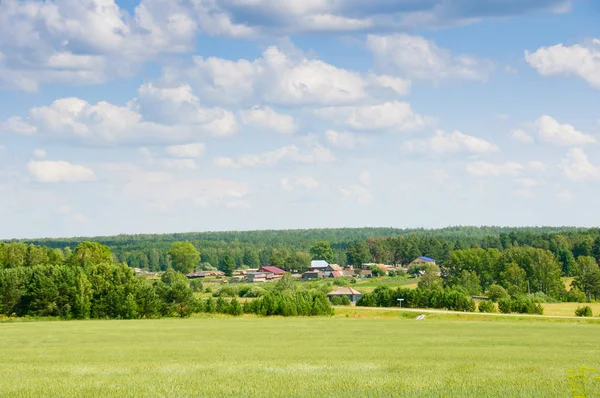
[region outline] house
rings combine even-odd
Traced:
[[[311,261],[310,270],[313,271],[326,271],[329,266],[328,262],[323,260],[313,260]]]
[[[435,265],[436,263],[437,262],[433,259],[429,257],[423,256],[421,256],[412,261],[409,265],[409,266],[416,265],[422,265],[431,264]]]
[[[280,276],[286,273],[286,271],[274,266],[263,266],[258,269],[258,272],[264,272],[271,273],[275,275],[279,275]]]
[[[327,266],[327,271],[332,271],[330,272],[338,271],[342,271],[343,269],[342,267],[336,264],[329,264],[328,268]]]
[[[329,273],[329,277],[336,278],[342,277],[344,276],[343,271],[334,271]]]
[[[363,278],[372,278],[373,275],[371,270],[363,270],[360,272],[360,276]]]
[[[327,294],[330,301],[333,297],[338,296],[346,296],[349,298],[350,302],[354,303],[359,299],[362,297],[362,293],[350,287],[340,287],[331,292]]]
[[[248,273],[247,273],[246,277],[248,281],[254,283],[265,282],[270,279],[273,279],[274,275],[273,273],[263,272],[250,272]]]
[[[204,278],[211,276],[216,276],[214,277],[220,276],[224,276],[224,273],[220,271],[195,271],[193,272],[188,274],[185,276],[189,279],[193,279]]]
[[[302,275],[302,279],[305,280],[314,279],[318,279],[323,276],[322,275],[319,271],[307,271]]]
[[[352,269],[344,269],[342,272],[343,276],[350,277],[356,276],[355,275],[355,271]]]

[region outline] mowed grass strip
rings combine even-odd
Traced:
[[[572,393],[566,371],[584,366],[600,369],[599,325],[578,323],[454,321],[443,320],[323,318],[207,318],[116,321],[24,322],[0,324],[0,395],[17,397],[50,396],[124,396],[128,397],[165,396],[189,397],[196,396],[416,396],[441,396],[568,397]],[[588,390],[600,387],[590,380]]]

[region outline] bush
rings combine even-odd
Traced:
[[[512,312],[511,300],[506,298],[503,298],[498,300],[498,307],[501,313],[507,314]]]
[[[217,292],[213,293],[214,298],[215,297],[236,297],[237,295],[237,290],[235,287],[229,286],[225,286],[220,288]]]
[[[565,298],[567,302],[572,302],[585,303],[587,300],[585,293],[583,292],[579,289],[575,287],[566,293],[566,294]]]
[[[480,301],[479,304],[479,312],[486,313],[493,313],[497,312],[496,306],[495,306],[494,302],[485,300],[486,301]]]
[[[235,297],[234,297],[229,306],[229,314],[235,316],[239,316],[243,314],[244,312],[242,307]]]
[[[592,317],[592,308],[589,306],[585,306],[581,307],[578,307],[575,311],[575,315],[581,317]]]
[[[194,279],[190,281],[190,286],[194,292],[202,292],[203,290],[203,284],[201,280],[199,279]]]
[[[348,284],[349,284],[347,280],[343,278],[339,278],[334,280],[333,284],[337,286],[348,286]]]
[[[345,306],[350,305],[350,298],[349,300],[348,296],[333,296],[331,300],[331,303],[334,305],[342,306],[347,305]]]
[[[510,295],[508,293],[503,287],[496,284],[493,284],[488,287],[487,294],[490,300],[494,302],[498,302],[501,299],[510,299]]]

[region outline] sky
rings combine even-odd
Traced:
[[[83,0],[0,0],[0,239],[200,231],[379,226],[432,228],[453,225],[552,225],[599,226],[600,179],[600,3],[588,0]]]

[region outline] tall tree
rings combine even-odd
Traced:
[[[310,254],[312,255],[313,260],[324,260],[330,263],[334,261],[334,253],[329,242],[327,241],[319,241],[312,246],[310,250]]]
[[[173,269],[179,272],[186,274],[194,270],[200,259],[200,254],[191,242],[176,242],[172,244],[169,254],[171,260]]]
[[[228,253],[226,253],[222,258],[220,263],[219,266],[219,270],[225,273],[226,276],[232,276],[236,268],[235,259]]]

